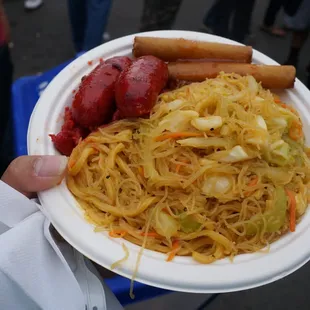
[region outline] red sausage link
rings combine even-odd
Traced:
[[[168,80],[168,68],[165,62],[153,56],[144,56],[139,58],[126,70],[122,72],[115,86],[115,95],[117,107],[120,113],[121,117],[125,118],[128,117],[138,117],[149,113],[154,105],[160,92],[165,86]]]
[[[75,122],[84,127],[91,128],[98,126],[109,120],[113,113],[114,109],[114,90],[115,82],[121,72],[112,66],[113,65],[104,63],[99,65],[87,76],[83,79],[75,96],[73,101],[72,108],[73,118]]]
[[[65,109],[64,124],[63,124],[60,132],[56,135],[51,134],[50,136],[57,150],[63,155],[70,156],[73,149],[79,142],[79,141],[87,136],[89,132],[85,129],[80,127],[73,121],[72,116],[72,112],[70,108],[66,107]]]
[[[115,84],[122,69],[126,69],[130,65],[131,61],[128,57],[120,57],[108,60],[104,63],[100,64],[88,75],[83,79],[73,100],[72,109],[73,120],[82,127],[92,129],[110,121],[115,110],[114,96],[115,90]]]
[[[51,134],[50,136],[54,145],[59,152],[64,155],[69,156],[70,156],[72,151],[82,137],[82,135],[79,129],[75,129],[73,130],[63,130],[61,131],[56,135]]]
[[[117,56],[110,58],[105,61],[105,63],[107,63],[111,64],[115,67],[121,71],[125,70],[126,69],[132,64],[132,60],[128,57],[122,56]]]

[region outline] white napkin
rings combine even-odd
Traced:
[[[109,290],[86,267],[83,256],[66,243],[62,244],[61,249],[55,242],[50,233],[50,223],[39,210],[35,202],[28,199],[0,181],[0,309],[7,310],[33,310],[37,309],[52,310],[91,310],[96,306],[98,310],[123,309],[113,295],[113,300],[106,300],[105,290]]]

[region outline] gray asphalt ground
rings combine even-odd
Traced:
[[[22,0],[6,0],[5,3],[11,24],[13,45],[12,53],[15,65],[15,76],[16,78],[26,75],[30,75],[47,70],[73,57],[74,53],[71,37],[67,14],[67,4],[65,0],[46,0],[43,6],[40,10],[33,12],[27,14],[24,10]],[[257,0],[253,16],[252,29],[252,35],[249,41],[255,48],[271,57],[282,64],[285,60],[289,50],[290,35],[283,39],[273,37],[259,31],[259,26],[261,22],[268,0]],[[141,15],[143,0],[114,0],[107,31],[110,33],[112,39],[137,32],[139,27],[139,19]],[[201,29],[203,17],[214,1],[206,0],[184,0],[180,10],[173,29],[191,30],[196,31]],[[305,78],[304,68],[310,60],[310,56],[306,57],[310,46],[309,41],[303,50],[298,68],[298,77]],[[281,22],[281,13],[279,19],[279,25]]]
[[[49,69],[65,61],[74,57],[74,53],[68,21],[66,0],[45,0],[45,4],[40,10],[29,13],[24,12],[23,0],[6,0],[5,3],[11,24],[13,45],[12,54],[15,65],[15,78],[39,73]],[[236,309],[247,310],[310,310],[310,264],[307,264],[292,275],[275,283],[258,288],[236,293],[222,294],[205,309],[212,310]],[[255,10],[253,15],[251,43],[255,48],[273,58],[280,63],[284,62],[289,51],[290,35],[283,39],[272,37],[259,31],[259,26],[268,2],[267,0],[257,0]],[[109,20],[108,31],[113,39],[136,32],[139,26],[139,20],[142,9],[143,0],[115,0]],[[174,309],[194,310],[211,295],[174,293],[170,295],[127,307],[128,310],[157,309],[163,310]],[[213,2],[205,0],[184,0],[176,21],[174,28],[185,30],[199,30],[202,26],[201,22],[204,15]],[[305,68],[310,60],[309,51],[310,45],[308,41],[303,50],[298,68],[298,78],[305,79]],[[281,23],[281,13],[278,21]]]

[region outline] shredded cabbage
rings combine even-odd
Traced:
[[[68,187],[85,211],[85,217],[101,228],[117,231],[127,240],[146,248],[175,255],[190,255],[200,263],[210,263],[217,259],[257,251],[274,241],[289,230],[291,218],[286,191],[295,198],[297,223],[305,212],[310,194],[310,162],[304,140],[301,121],[297,112],[277,99],[269,90],[265,90],[250,76],[241,77],[235,74],[220,74],[217,78],[191,84],[172,91],[161,93],[149,119],[123,120],[115,122],[94,132],[74,149],[69,161]]]

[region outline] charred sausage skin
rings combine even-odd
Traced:
[[[122,118],[133,117],[139,117],[148,114],[155,104],[158,96],[167,83],[168,79],[168,68],[165,62],[153,56],[143,56],[134,61],[132,65],[121,73],[115,85],[115,95],[117,107]]]

